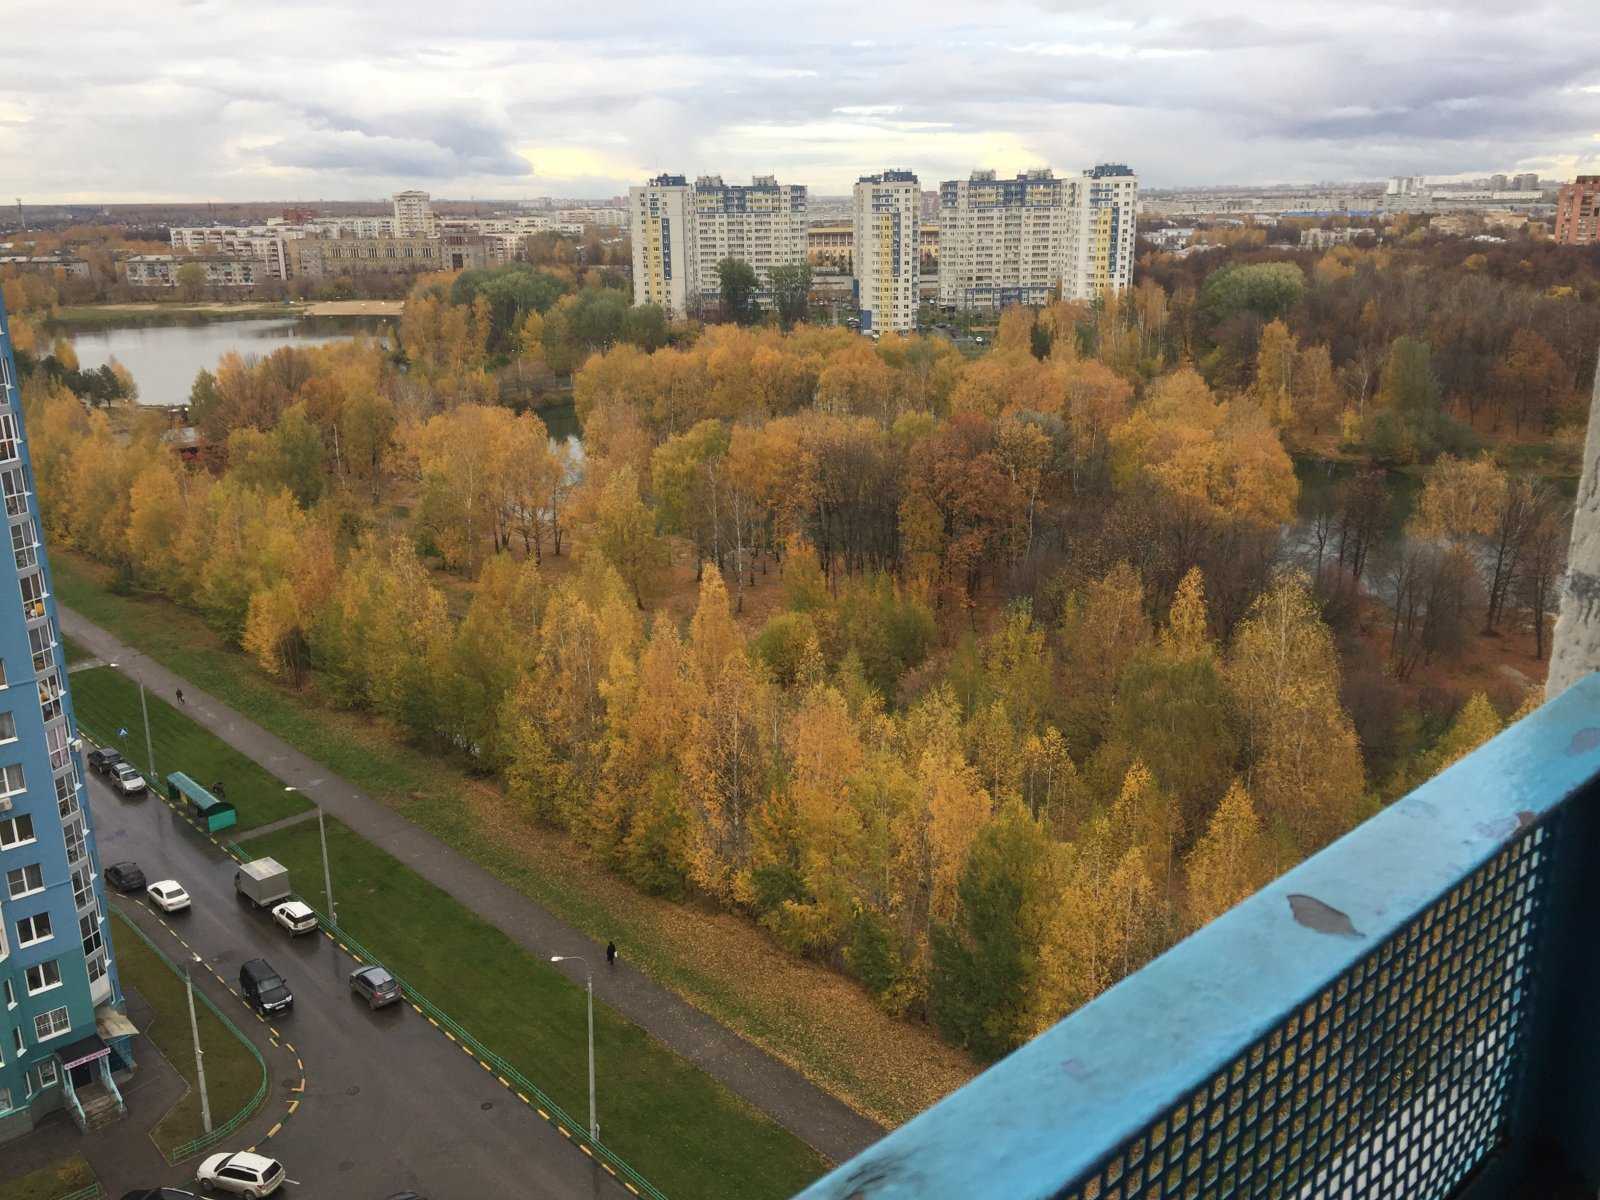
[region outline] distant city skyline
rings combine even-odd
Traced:
[[[1128,161],[1149,188],[1535,172],[1552,180],[1600,170],[1600,15],[1569,2],[1497,7],[1470,0],[1429,0],[1404,6],[1362,0],[1334,11],[1308,0],[1230,0],[1196,18],[1150,0],[998,0],[983,6],[940,0],[863,5],[823,0],[783,11],[713,0],[691,10],[629,1],[602,8],[457,4],[445,12],[413,0],[393,0],[379,22],[355,2],[232,7],[219,0],[191,0],[179,9],[92,4],[9,14],[7,71],[0,81],[0,160],[7,163],[6,193],[33,203],[376,199],[408,187],[501,203],[535,195],[578,198],[618,195],[665,169],[717,172],[732,180],[773,173],[825,195],[848,195],[858,175],[911,168],[926,184],[990,167],[1005,176],[1038,165],[1071,171],[1103,161]]]

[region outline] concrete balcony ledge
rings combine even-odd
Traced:
[[[1225,1197],[1435,1197],[1516,1195],[1536,1161],[1560,1160],[1593,1183],[1600,1153],[1600,1080],[1592,1015],[1600,876],[1591,786],[1600,774],[1600,674],[1591,676],[1180,944],[802,1193],[802,1200],[926,1200],[931,1197],[1088,1200]]]

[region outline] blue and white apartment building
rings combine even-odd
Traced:
[[[0,1143],[25,1134],[50,1112],[65,1108],[82,1129],[125,1113],[116,1081],[132,1071],[131,1034],[111,952],[108,919],[82,777],[82,760],[23,424],[17,368],[4,306],[0,302],[0,486],[12,561],[0,567]]]

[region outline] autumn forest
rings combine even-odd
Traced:
[[[171,453],[162,416],[75,392],[71,346],[45,333],[51,299],[7,280],[47,534],[113,567],[121,585],[192,607],[286,687],[310,690],[499,782],[514,818],[557,828],[597,865],[656,895],[707,902],[749,917],[786,949],[845,971],[881,1004],[987,1059],[1008,1051],[1491,735],[1534,694],[1566,547],[1571,479],[1600,328],[1597,255],[1525,240],[1486,251],[1404,231],[1383,243],[1310,254],[1246,238],[1181,259],[1148,251],[1129,294],[1101,304],[1006,310],[982,353],[934,336],[864,338],[840,327],[669,323],[602,277],[557,264],[422,278],[393,336],[226,360],[196,381],[190,411],[205,448],[193,463]],[[570,394],[582,445],[550,438],[539,407]],[[1459,665],[1476,654],[1515,669],[1465,677]]]

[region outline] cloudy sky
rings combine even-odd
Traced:
[[[190,199],[366,199],[413,185],[447,197],[608,196],[654,172],[769,174],[840,194],[860,172],[907,165],[930,186],[981,165],[1009,172],[1040,163],[1067,169],[1126,160],[1149,186],[1535,171],[1560,177],[1600,169],[1600,3],[1595,0],[1348,0],[1123,0],[826,0],[672,3],[439,0],[171,0],[53,5],[3,0],[6,69],[0,75],[0,192],[37,202]]]

